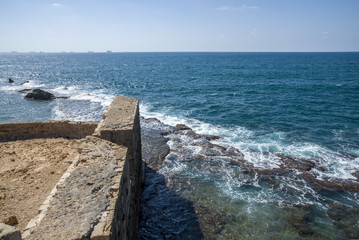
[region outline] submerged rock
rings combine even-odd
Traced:
[[[312,207],[309,205],[305,205],[297,204],[299,205],[295,205],[292,207],[287,209],[291,214],[289,221],[292,226],[296,229],[298,234],[300,237],[311,238],[317,239],[316,233],[314,231],[311,227],[310,224],[314,219],[314,215]]]
[[[195,211],[198,217],[199,223],[205,239],[216,239],[216,235],[222,232],[226,224],[227,217],[225,213],[222,211],[211,209],[205,206],[198,203],[193,207],[195,207]]]
[[[30,91],[29,91],[25,97],[25,99],[42,100],[51,100],[55,98],[56,97],[52,94],[43,90],[39,89],[34,89]]]
[[[345,236],[349,239],[359,239],[359,228],[357,227],[357,223],[359,220],[359,210],[356,208],[350,207],[336,203],[332,204],[330,204],[327,213],[329,217],[333,220],[335,225],[340,229],[342,230]]]

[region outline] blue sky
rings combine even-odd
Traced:
[[[85,52],[90,51],[138,51],[142,52],[165,51],[359,51],[359,0],[221,0],[60,0],[0,0],[0,52],[15,51],[25,52],[30,51],[58,52],[63,51]]]

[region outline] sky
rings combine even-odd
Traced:
[[[257,52],[359,51],[359,0],[30,0],[0,0],[0,52],[16,51],[21,52],[35,51],[52,52],[85,52],[90,51],[101,52],[109,50],[116,52],[157,52],[202,51]]]

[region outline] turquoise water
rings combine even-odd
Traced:
[[[167,135],[171,151],[159,172],[169,182],[173,181],[177,183],[172,189],[177,195],[194,203],[195,208],[205,208],[211,219],[218,215],[221,223],[213,237],[220,239],[297,239],[309,237],[321,239],[349,239],[359,236],[358,197],[358,192],[334,189],[316,185],[303,176],[303,172],[296,169],[288,173],[275,173],[257,174],[262,170],[279,169],[283,163],[278,154],[310,161],[317,166],[305,171],[322,180],[343,181],[353,186],[359,183],[354,173],[359,170],[359,53],[109,53],[68,54],[0,54],[0,121],[32,121],[54,119],[99,120],[115,95],[120,94],[140,98],[141,116],[156,118],[166,125],[186,124],[199,134],[217,135],[222,138],[209,141],[216,146],[239,150],[243,155],[243,160],[226,152],[208,154],[208,150],[200,138],[195,139],[182,132]],[[58,96],[68,96],[70,99],[60,99],[50,102],[25,101],[17,90],[39,87]],[[298,224],[293,222],[293,211],[306,230],[313,233],[303,234]],[[147,224],[142,222],[144,239],[149,234],[158,239],[156,233],[146,230]],[[204,221],[199,217],[202,229],[213,223]],[[339,209],[346,214],[340,218],[333,215]],[[247,175],[243,164],[249,164],[251,173]],[[154,128],[153,123],[143,123],[143,128]],[[9,77],[15,80],[14,84],[6,83]],[[181,239],[191,239],[186,235],[181,235]],[[268,182],[268,176],[273,180],[275,184]],[[236,165],[233,160],[243,161]],[[182,233],[189,234],[185,227]]]

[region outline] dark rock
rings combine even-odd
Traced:
[[[23,85],[29,82],[30,81],[26,81],[22,83],[19,85]]]
[[[359,170],[353,173],[350,173],[355,177],[356,177],[359,182]]]
[[[32,89],[22,89],[24,90],[20,90],[17,92],[22,93],[29,93],[33,91]]]
[[[55,98],[56,97],[52,94],[48,92],[44,91],[40,89],[33,89],[30,93],[29,91],[25,97],[25,99],[42,100],[50,100]]]
[[[162,164],[168,154],[169,154],[170,150],[169,146],[167,144],[168,139],[163,136],[161,127],[157,129],[152,126],[159,124],[158,125],[162,126],[162,123],[158,119],[152,118],[147,119],[141,118],[141,131],[142,151],[142,155],[143,161],[148,165],[146,166],[156,171],[158,171],[162,166]]]
[[[56,99],[68,99],[68,97],[53,97]]]
[[[310,171],[314,166],[315,168],[315,163],[311,161],[303,159],[296,158],[289,156],[281,154],[276,154],[284,165],[285,165],[286,168],[292,169],[296,169],[302,171]]]
[[[323,180],[315,178],[317,177],[312,174],[307,172],[305,172],[300,176],[304,179],[309,183],[313,185],[314,184],[320,185],[322,188],[336,191],[343,190],[350,192],[357,193],[359,193],[359,182],[346,179],[328,178],[324,178]]]
[[[184,124],[177,124],[176,126],[176,130],[182,131],[183,130],[192,130],[192,129]]]
[[[9,83],[14,83],[14,81],[10,78],[8,78]]]
[[[205,138],[209,141],[213,140],[217,140],[221,138],[220,136],[212,135],[204,135]]]
[[[3,240],[21,240],[21,234],[20,230],[19,230],[14,227],[10,226],[6,224],[0,223],[0,239]]]

